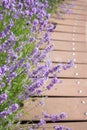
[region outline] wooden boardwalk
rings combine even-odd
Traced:
[[[27,121],[31,119],[34,119],[34,115],[39,114],[41,118],[41,114],[44,110],[45,111],[50,114],[57,113],[66,112],[68,116],[67,119],[55,124],[58,125],[68,126],[69,127],[73,129],[71,130],[87,130],[87,1],[85,0],[75,0],[75,6],[73,9],[73,13],[69,15],[67,14],[63,15],[63,19],[57,19],[55,14],[51,19],[51,21],[56,23],[57,25],[56,29],[55,30],[51,35],[52,40],[54,44],[54,49],[50,55],[54,64],[56,64],[60,61],[64,63],[66,63],[69,59],[73,59],[75,63],[74,67],[66,71],[64,71],[59,75],[58,75],[62,81],[64,82],[60,84],[56,84],[50,91],[44,91],[46,92],[42,94],[49,97],[47,98],[43,98],[44,102],[45,100],[45,105],[41,107],[42,106],[37,105],[40,100],[41,102],[40,98],[36,98],[34,102],[31,103],[30,100],[26,102],[25,103],[23,109],[27,114],[23,115],[21,118],[22,121]],[[54,123],[48,123],[46,129],[47,130],[52,130],[53,128]],[[25,130],[26,125],[21,125],[23,126]],[[50,82],[50,77],[49,80]]]

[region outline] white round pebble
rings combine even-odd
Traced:
[[[74,52],[75,49],[76,48],[72,48]]]
[[[74,67],[76,70],[77,66],[77,65],[75,65]]]
[[[82,93],[82,90],[78,90],[78,93]]]
[[[83,114],[87,116],[87,112],[86,112]]]
[[[73,53],[73,56],[75,56],[75,53]]]
[[[78,73],[75,73],[76,76],[78,76]]]
[[[76,60],[77,59],[73,59],[74,63]]]
[[[76,85],[77,83],[79,86],[80,82],[81,81],[76,81]]]
[[[81,101],[82,104],[85,104],[85,101]]]

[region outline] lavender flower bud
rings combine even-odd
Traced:
[[[40,119],[39,125],[43,126],[44,124],[45,126],[46,122],[44,119]]]
[[[0,112],[0,118],[6,118],[7,112],[5,109],[4,111]]]
[[[0,104],[2,104],[7,98],[7,94],[4,93],[0,95]]]
[[[64,126],[54,126],[54,128],[53,126],[54,130],[64,130]]]
[[[18,104],[14,103],[16,104],[13,104],[9,107],[8,112],[8,114],[12,114],[13,112],[17,111],[18,107],[19,108]]]
[[[62,112],[59,116],[60,120],[67,118],[67,117],[66,113]]]
[[[3,18],[2,14],[0,14],[0,20],[4,19]]]

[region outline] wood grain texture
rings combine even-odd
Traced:
[[[86,21],[79,21],[75,19],[76,20],[68,19],[63,19],[65,18],[61,19],[58,19],[58,17],[56,15],[55,18],[53,18],[49,19],[53,22],[64,25],[73,26],[74,25],[74,21],[78,22],[77,23],[77,26],[85,27],[85,25]]]
[[[85,15],[77,15],[73,14],[69,16],[67,15],[69,14],[65,15],[64,14],[64,18],[68,19],[72,19],[73,20],[74,19],[75,21],[75,19],[79,21],[86,21],[87,20],[87,16]]]
[[[69,51],[73,52],[73,48],[75,48],[74,52],[87,52],[87,44],[82,42],[83,43],[80,43],[72,41],[67,42],[69,41],[63,41],[59,40],[61,41],[57,40],[59,41],[55,40],[52,40],[51,42],[54,46],[53,45],[53,50],[58,51]],[[39,48],[43,49],[45,46],[44,45]]]
[[[67,128],[67,127],[72,129],[73,130],[87,130],[87,122],[74,122],[76,123],[72,122],[68,123],[67,122],[65,123],[50,123],[46,124],[45,129],[48,130],[53,130],[53,127],[56,126],[63,126]],[[20,125],[19,129],[20,128],[22,128],[22,130],[27,130],[25,129],[30,127],[32,126],[28,124],[26,125]],[[42,128],[38,128],[38,130],[42,130]],[[17,130],[16,128],[15,130]]]
[[[87,53],[86,52],[82,53],[84,52],[75,52],[75,54],[73,57],[73,52],[61,51],[51,51],[53,52],[49,53],[49,55],[51,58],[53,62],[66,62],[71,59],[72,60],[76,59],[74,60],[76,60],[75,63],[87,63]]]
[[[74,21],[74,26],[68,26],[64,25],[66,26],[61,25],[57,25],[56,27],[54,32],[57,33],[55,31],[60,32],[58,31],[68,33],[81,34],[78,36],[82,35],[85,35],[86,31],[85,33],[85,27],[82,28],[82,27],[75,26],[78,24],[75,22]]]
[[[85,21],[86,23],[87,17],[86,15],[81,15],[74,13],[71,14],[73,15],[68,14],[64,13],[66,14],[61,14],[62,18],[75,20],[80,21]],[[51,16],[55,18],[56,16],[56,15],[55,13],[54,15]]]
[[[50,34],[51,40],[57,41],[61,40],[62,41],[68,41],[66,40],[70,41],[75,42],[80,42],[81,44],[81,42],[85,43],[86,41],[86,35],[84,34],[85,35],[71,33],[59,32],[54,32],[56,31],[53,32]],[[43,34],[45,33],[44,31],[42,35],[41,33],[38,38],[42,38]],[[73,37],[73,35],[74,35],[74,36]]]
[[[86,12],[83,10],[78,10],[73,8],[72,10],[72,14],[73,13],[81,15],[86,15]]]
[[[77,42],[79,41],[84,43],[85,42],[86,38],[85,34],[84,35],[76,34],[74,35],[74,37],[73,37],[73,33],[64,33],[64,32],[62,33],[61,32],[53,32],[53,33],[52,32],[50,36],[51,36],[51,39],[55,39],[55,40],[65,40],[66,41],[68,39],[69,41],[77,41]],[[73,39],[74,38],[74,39]]]
[[[52,42],[54,45],[53,49],[59,51],[57,50],[61,50],[64,51],[62,50],[71,51],[72,53],[74,46],[75,48],[75,52],[80,52],[78,51],[87,52],[87,44],[85,43],[79,43],[75,42],[77,43],[70,41],[72,42],[60,41],[52,41]],[[74,44],[74,45],[73,46],[73,44]]]
[[[40,98],[36,98],[36,100],[35,101],[31,101],[31,99],[27,100],[24,105],[23,110],[25,113],[21,118],[21,120],[36,120],[40,118],[42,118],[42,112],[44,111],[49,114],[54,114],[54,113],[58,114],[63,112],[67,113],[68,117],[64,120],[87,120],[87,116],[84,115],[84,114],[87,110],[87,104],[86,106],[87,100],[87,98],[44,98],[44,103],[45,103],[41,108],[40,102],[43,100]],[[86,103],[84,104],[80,103],[84,100]],[[38,118],[36,117],[39,116]]]
[[[79,79],[83,78],[81,79],[87,79],[87,74],[86,69],[87,71],[87,65],[85,64],[74,64],[73,67],[69,68],[70,69],[64,70],[62,69],[60,73],[58,73],[58,77],[63,77],[76,79],[74,78],[81,78]],[[54,67],[52,66],[56,66],[59,64],[57,63],[52,63],[53,64],[50,66]],[[77,75],[77,73],[78,73],[78,74]]]
[[[62,79],[64,78],[60,79],[61,82],[62,80],[62,83],[58,83],[53,86],[52,89],[49,90],[45,89],[46,90],[42,92],[42,95],[51,96],[63,96],[67,97],[68,96],[73,96],[71,97],[78,96],[76,97],[81,96],[87,96],[87,80],[85,79]],[[50,77],[49,79],[45,85],[43,86],[46,87],[51,81]],[[80,93],[79,90],[83,91]]]
[[[72,2],[68,0],[64,1],[68,4],[73,4],[75,8],[75,4],[77,6],[79,6],[79,8],[86,7],[87,3],[87,1],[86,0],[82,1],[79,0],[73,1]]]
[[[80,6],[76,4],[74,8],[75,9],[81,10],[84,11],[82,10],[86,11],[86,6]]]
[[[47,130],[53,130],[53,126],[56,125],[64,125],[64,126],[72,128],[72,130],[87,130],[87,116],[83,113],[87,112],[87,54],[86,29],[85,31],[87,20],[87,1],[85,0],[75,0],[75,7],[72,9],[73,13],[69,15],[67,14],[61,14],[61,20],[60,18],[59,20],[57,15],[53,15],[50,19],[51,22],[56,23],[57,23],[57,25],[55,29],[51,34],[51,40],[54,45],[53,51],[49,54],[50,58],[51,58],[53,63],[52,66],[57,65],[58,62],[61,62],[66,63],[69,59],[73,59],[75,63],[73,67],[68,70],[64,71],[64,70],[59,74],[57,76],[62,83],[57,83],[50,91],[46,89],[46,87],[50,82],[52,78],[51,75],[48,79],[47,83],[43,86],[42,93],[43,98],[37,97],[32,100],[32,98],[30,98],[26,101],[24,103],[23,111],[24,113],[20,119],[21,120],[37,120],[41,118],[42,118],[42,112],[44,111],[48,113],[49,114],[54,114],[54,113],[58,114],[62,112],[64,112],[68,114],[67,119],[63,120],[63,122],[59,123],[51,123],[47,124],[46,129]],[[30,125],[22,125],[22,128],[26,129],[24,128]],[[41,102],[44,102],[44,106],[43,104],[41,108]],[[45,47],[43,46],[40,48],[42,49]],[[66,1],[69,3],[69,0]],[[38,129],[41,130],[42,128]]]

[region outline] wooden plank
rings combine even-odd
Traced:
[[[70,33],[72,34],[68,33],[60,32],[54,32],[50,34],[51,41],[59,41],[72,42],[76,42],[74,43],[78,42],[82,43],[86,43],[86,39],[87,39],[85,35],[75,34]],[[38,40],[42,38],[43,36],[44,35],[39,35],[38,38]]]
[[[67,71],[63,70],[62,70],[60,74],[58,74],[58,77],[62,77],[73,78],[87,78],[87,74],[86,69],[87,71],[87,65],[85,64],[75,64],[72,68],[65,70]],[[57,64],[58,63],[53,63],[52,66],[56,66]]]
[[[86,15],[86,11],[82,10],[77,10],[73,8],[72,11],[72,13],[76,13],[80,15]]]
[[[77,10],[86,11],[86,8],[81,7],[81,8],[75,6],[74,9]]]
[[[75,1],[75,3],[77,6],[81,6],[85,7],[87,5],[87,1],[85,0],[83,1]]]
[[[77,97],[80,96],[87,96],[87,79],[61,79],[59,80],[63,82],[61,83],[57,83],[53,86],[54,87],[49,90],[45,89],[48,84],[51,82],[51,78],[49,78],[46,84],[47,85],[44,85],[45,88],[43,88],[42,95],[49,96],[74,96],[72,97],[77,96]],[[80,91],[81,89],[81,93]]]
[[[86,7],[87,3],[86,0],[82,2],[83,1],[77,1],[79,0],[74,1],[70,2],[72,1],[64,1],[68,3],[66,4],[72,4],[82,7]]]
[[[74,9],[84,10],[85,11],[86,10],[86,6],[84,7],[85,6],[81,6],[75,5]]]
[[[50,21],[63,25],[73,26],[75,21],[77,22],[77,26],[80,26],[84,28],[86,24],[86,22],[84,21],[80,21],[67,19],[62,18],[64,19],[58,19],[57,15],[55,18],[51,18]]]
[[[48,130],[54,130],[53,127],[56,126],[63,126],[67,128],[71,128],[73,130],[87,130],[87,122],[69,122],[71,123],[65,122],[67,123],[50,123],[46,124],[45,129]],[[26,125],[19,125],[19,128],[23,128],[21,129],[24,130],[29,127],[30,127],[32,126],[28,124]],[[38,130],[42,130],[42,128],[38,128]],[[16,128],[15,130],[17,130]]]
[[[87,16],[85,15],[73,15],[75,14],[69,15],[67,14],[63,16],[65,17],[63,18],[67,19],[71,19],[75,20],[75,19],[79,21],[81,20],[82,21],[86,21],[87,20]]]
[[[73,26],[69,26],[65,25],[66,26],[62,25],[57,25],[55,29],[55,31],[58,31],[68,33],[68,32],[71,33],[77,33],[85,35],[86,31],[85,30],[85,26],[84,28],[76,26],[77,25],[76,21]]]
[[[31,99],[29,99],[26,101],[25,101],[23,109],[24,113],[20,119],[21,120],[35,120],[39,119],[36,117],[39,116],[39,118],[42,118],[42,112],[44,111],[49,114],[58,114],[62,112],[66,112],[68,116],[65,120],[87,120],[87,116],[84,114],[87,110],[87,104],[86,106],[87,101],[87,98],[46,98],[42,99],[44,98],[39,99],[41,98],[36,98],[36,100],[35,101],[31,101]],[[43,101],[44,99],[44,104],[41,108],[41,106],[40,102]],[[83,104],[82,101],[85,101],[86,103]]]
[[[86,23],[87,17],[86,15],[76,15],[72,13],[73,14],[68,15],[70,14],[64,14],[61,16],[65,19],[70,19],[75,20],[75,19],[79,21],[85,21]],[[51,17],[55,18],[56,16],[56,14],[55,14]]]
[[[82,3],[85,2],[87,3],[87,1],[85,0],[80,0],[78,1]]]
[[[52,38],[50,39],[61,40],[66,40],[64,41],[68,40],[71,41],[75,41],[79,42],[77,41],[81,42],[85,42],[86,40],[86,36],[85,35],[75,34],[74,33],[74,37],[72,33],[70,34],[71,33],[67,33],[61,32],[63,33],[59,32],[54,32],[52,33],[51,33],[50,37]]]
[[[85,43],[81,43],[75,42],[77,43],[73,42],[59,41],[52,41],[52,42],[54,45],[53,50],[57,50],[56,51],[60,50],[65,51],[63,50],[69,51],[73,51],[73,48],[75,48],[75,52],[78,51],[87,52],[87,44]]]
[[[77,122],[75,123],[59,123],[51,124],[47,124],[46,130],[53,130],[54,125],[55,126],[59,126],[57,125],[62,126],[63,126],[67,128],[67,127],[72,129],[73,130],[87,130],[87,122],[81,122],[83,123]]]
[[[74,20],[74,19],[85,20],[87,19],[86,10],[80,10],[82,9],[79,10],[75,8],[76,6],[73,8],[71,8],[72,12],[71,14],[65,14],[67,13],[63,14],[65,13],[59,15],[62,16],[64,18],[66,18]],[[60,10],[59,7],[57,11],[60,12],[61,8]],[[56,16],[56,14],[52,15],[55,16]]]
[[[87,1],[85,0],[79,0],[79,2],[86,2],[87,4]]]
[[[76,16],[80,19],[86,19],[87,17],[86,12],[85,14],[83,10],[78,10],[75,8],[72,8],[68,10],[71,10],[71,14],[65,13],[59,15],[66,16],[69,18],[73,18],[73,20]],[[61,10],[61,8],[59,8],[58,7],[57,12],[60,12]],[[79,11],[80,13],[83,12],[83,15],[78,14]],[[55,16],[56,16],[56,14],[52,15]],[[75,11],[74,12],[74,10],[75,10]],[[85,9],[85,11],[86,11],[86,10]]]
[[[74,1],[70,0],[66,0],[62,3],[64,4],[64,3],[68,5],[69,6],[73,5],[73,7],[78,6],[80,7],[78,8],[82,7],[86,7],[87,1],[86,0],[82,1],[84,2],[76,0]]]
[[[55,47],[54,45],[54,50],[62,50],[60,52],[56,51],[51,52],[50,56],[53,62],[57,62],[61,61],[65,62],[69,59],[76,59],[76,61],[74,62],[81,63],[87,63],[86,55],[87,55],[87,48],[86,44],[85,28],[86,24],[87,16],[83,15],[79,15],[82,14],[83,14],[84,9],[84,5],[81,6],[79,1],[79,4],[76,0],[76,7],[72,10],[76,9],[79,14],[77,15],[74,11],[73,14],[69,16],[67,15],[66,15],[62,18],[66,19],[65,18],[68,20],[55,20],[54,18],[52,19],[51,20],[58,23],[59,24],[64,24],[68,26],[61,26],[63,25],[57,26],[57,27],[54,32],[54,33],[51,34],[52,39],[56,39],[56,41],[54,41]],[[28,100],[24,102],[24,106],[23,109],[24,113],[20,120],[29,120],[34,119],[32,120],[37,120],[37,116],[38,114],[40,119],[42,116],[42,112],[45,111],[50,114],[59,113],[63,112],[64,110],[68,115],[68,119],[67,117],[66,121],[75,120],[87,120],[87,116],[83,113],[85,113],[87,109],[87,104],[86,106],[87,100],[87,98],[63,98],[56,98],[58,97],[52,98],[36,98],[35,101],[31,101],[31,99],[28,99]],[[86,64],[74,64],[76,65],[72,68],[66,71],[67,72],[63,71],[60,75],[59,73],[59,77],[65,77],[66,79],[60,78],[64,80],[64,82],[60,84],[56,84],[50,91],[46,90],[47,91],[43,91],[43,95],[48,96],[78,96],[76,97],[83,96],[87,96],[86,90],[87,88],[87,80],[85,79],[80,79],[83,78],[87,78],[87,72],[86,74],[87,66]],[[83,122],[85,123],[63,123],[64,126],[72,127],[73,130],[86,130],[87,128],[87,123]],[[53,124],[49,123],[51,124],[47,124],[46,129],[49,130],[53,129],[53,125],[61,125],[61,123],[57,123]],[[83,35],[75,34],[74,37],[75,39],[73,40],[73,35],[72,33],[78,33],[80,32],[85,34]],[[44,99],[45,105],[41,107],[40,104],[41,100],[42,102]],[[50,83],[51,78],[50,77],[46,85]],[[77,51],[86,51],[86,52],[82,53],[83,52],[75,52]],[[73,32],[73,26],[75,26],[75,31]],[[74,44],[71,44],[75,42],[78,41]],[[68,40],[69,42],[67,43],[66,41]],[[70,79],[66,78],[68,77],[72,79]],[[56,65],[56,63],[52,64],[55,65]],[[62,51],[63,50],[65,50],[67,51],[63,51]],[[78,42],[82,42],[80,43],[78,43]],[[64,45],[65,42],[66,45]],[[70,51],[72,51],[72,52],[68,52]],[[84,101],[85,103],[82,102]],[[35,116],[36,114],[36,118]]]
[[[76,53],[63,51],[57,52],[59,51],[51,51],[53,52],[49,53],[50,58],[51,56],[52,61],[56,62],[60,62],[58,61],[62,62],[66,62],[71,59],[74,59],[75,63],[87,63],[87,54],[85,51],[84,53],[80,52],[74,52]],[[75,54],[75,56],[72,55]]]
[[[86,8],[87,2],[82,2],[84,3],[77,1],[75,1],[76,6],[79,6],[79,8],[84,7]],[[68,2],[67,1],[67,3],[68,3]]]

